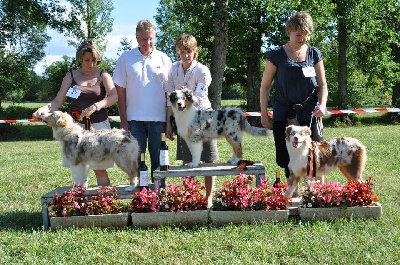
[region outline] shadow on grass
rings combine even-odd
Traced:
[[[43,224],[42,213],[40,212],[28,212],[21,211],[17,212],[13,212],[7,213],[0,215],[0,229],[25,230],[37,230],[42,228]]]

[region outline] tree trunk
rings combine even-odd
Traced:
[[[346,100],[347,92],[347,57],[346,53],[347,47],[347,36],[346,13],[346,0],[344,1],[338,1],[337,5],[338,19],[338,61],[338,105],[338,109],[347,109],[347,98]]]
[[[249,38],[247,52],[246,60],[247,66],[247,111],[255,111],[259,110],[260,106],[259,99],[260,77],[260,64],[262,40],[261,37],[261,26],[260,22],[261,16],[258,11],[254,15],[250,30],[252,33]]]
[[[256,111],[260,109],[259,97],[260,77],[260,57],[256,57],[251,55],[247,58],[247,110],[250,111]],[[256,51],[257,47],[252,47],[254,48],[250,49]],[[259,51],[261,47],[258,47]],[[258,53],[253,53],[256,54]]]
[[[228,0],[215,0],[214,15],[215,15],[214,34],[214,40],[212,54],[212,60],[210,70],[212,77],[212,81],[210,87],[210,98],[212,103],[212,107],[215,109],[219,108],[221,104],[222,86],[224,74],[224,70],[226,63],[226,59],[228,39],[228,25],[227,16]]]

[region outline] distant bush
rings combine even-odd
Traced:
[[[27,119],[32,117],[32,113],[37,109],[34,108],[30,108],[19,106],[10,105],[9,107],[5,108],[0,108],[0,119]]]

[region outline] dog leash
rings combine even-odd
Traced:
[[[316,142],[314,141],[312,141],[309,149],[309,153],[307,163],[307,176],[310,177],[315,178],[316,176]]]
[[[321,137],[322,139],[323,135],[323,128],[322,117],[316,117],[313,115],[311,115],[311,119],[309,127],[311,130],[311,127],[313,119],[314,117],[316,120],[317,132],[320,138]]]
[[[253,165],[254,163],[253,161],[249,160],[239,160],[237,164],[238,165],[237,168],[239,171],[247,170],[247,166],[249,165]]]
[[[84,117],[83,120],[85,124],[85,130],[90,130],[91,126],[90,118],[88,118]],[[76,121],[79,121],[81,114],[81,112],[77,111],[73,111],[72,110],[71,115]]]

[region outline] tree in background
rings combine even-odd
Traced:
[[[121,56],[124,51],[128,51],[134,48],[133,47],[133,46],[130,40],[126,37],[124,37],[120,42],[121,46],[122,47],[118,48],[118,52],[117,53],[118,57]]]
[[[214,13],[215,22],[214,25],[214,37],[212,51],[212,57],[210,71],[213,78],[210,86],[212,89],[210,94],[211,98],[216,99],[212,101],[212,107],[215,109],[221,107],[221,102],[223,79],[226,62],[227,49],[228,45],[228,0],[215,0]]]
[[[400,78],[399,71],[399,63],[394,60],[393,53],[393,48],[399,47],[399,30],[400,21],[398,15],[400,11],[399,1],[395,0],[383,0],[369,1],[365,0],[361,1],[357,0],[333,0],[335,7],[333,15],[337,22],[338,31],[337,38],[337,45],[338,49],[337,60],[337,87],[333,97],[335,98],[336,106],[340,109],[345,109],[349,106],[354,107],[364,106],[367,104],[384,104],[390,101],[391,94],[394,86],[399,83]]]
[[[363,106],[367,104],[389,104],[392,88],[399,83],[399,63],[395,61],[393,53],[399,45],[399,19],[400,7],[397,0],[379,0],[375,1],[365,0],[312,0],[278,1],[256,0],[231,0],[227,6],[229,37],[226,43],[227,47],[226,63],[223,76],[212,76],[223,81],[223,97],[232,93],[232,88],[239,87],[245,92],[248,110],[259,110],[258,91],[266,55],[269,50],[284,44],[287,40],[284,24],[293,12],[303,10],[309,12],[314,20],[315,32],[311,37],[310,44],[319,47],[323,53],[330,96],[328,102],[329,106],[342,108]],[[216,33],[212,31],[217,22],[215,14],[216,1],[203,1],[199,4],[188,0],[173,1],[169,0],[161,0],[156,20],[162,31],[157,41],[160,45],[174,55],[174,40],[180,33],[188,32],[196,36],[202,49],[200,53],[200,60],[213,66],[214,60],[210,62],[214,49],[212,44],[216,37]],[[211,100],[218,104],[221,96],[217,90],[210,86]]]
[[[65,35],[71,38],[68,42],[71,46],[78,47],[83,40],[89,39],[94,40],[101,50],[105,51],[107,43],[106,38],[107,34],[112,31],[113,22],[113,18],[111,17],[111,13],[114,8],[111,0],[67,0],[72,5],[71,10],[74,20],[74,27]]]
[[[21,0],[1,0],[0,5],[0,78],[2,81],[2,86],[0,86],[0,105],[2,100],[6,100],[20,101],[29,87],[32,82],[30,77],[34,76],[33,69],[36,63],[44,57],[44,48],[50,37],[46,33],[46,27],[48,26],[61,32],[67,29],[71,25],[69,20],[64,18],[66,11],[65,7],[59,4],[59,1]]]
[[[74,47],[78,47],[82,41],[89,39],[94,40],[101,50],[104,52],[107,44],[106,39],[106,35],[112,31],[113,19],[111,17],[111,13],[114,8],[111,0],[68,0],[71,4],[71,12],[73,19],[73,25],[70,31],[65,34],[66,36],[72,38],[67,42]],[[42,92],[37,96],[41,99],[47,100],[49,96],[52,97],[56,94],[60,87],[63,78],[68,71],[81,67],[76,62],[74,57],[63,56],[62,61],[55,62],[46,68],[44,73],[45,85]],[[115,60],[103,58],[99,67],[112,73],[115,64]]]

